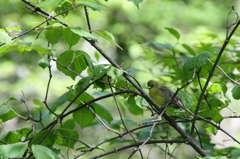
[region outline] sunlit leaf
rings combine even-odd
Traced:
[[[100,31],[95,31],[93,32],[97,34],[105,39],[118,47],[123,50],[120,46],[116,43],[112,34],[108,32],[103,30],[98,30]]]

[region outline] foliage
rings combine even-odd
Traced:
[[[137,58],[136,62],[145,62],[143,69],[133,61],[131,68],[119,65],[110,54],[114,49],[106,49],[104,45],[112,44],[117,52],[122,53],[127,46],[122,46],[109,30],[96,28],[88,13],[105,15],[103,9],[107,7],[108,0],[104,3],[96,0],[46,0],[36,4],[23,0],[21,2],[28,6],[29,14],[40,15],[46,18],[24,33],[19,27],[8,27],[0,29],[0,55],[4,56],[15,52],[19,55],[37,58],[39,68],[48,75],[44,90],[39,92],[44,98],[43,102],[37,95],[32,100],[33,106],[29,105],[28,95],[23,90],[21,100],[24,107],[24,112],[16,107],[17,98],[12,95],[1,102],[0,117],[2,125],[13,118],[28,124],[20,125],[18,129],[5,132],[0,137],[0,157],[5,158],[51,158],[56,159],[61,157],[68,158],[76,158],[80,157],[93,158],[105,157],[114,158],[118,156],[122,158],[147,158],[153,148],[154,153],[163,156],[175,156],[175,150],[184,150],[183,143],[195,150],[190,158],[239,158],[238,147],[228,147],[224,149],[215,149],[216,143],[210,143],[211,135],[216,135],[219,130],[224,133],[236,143],[240,144],[239,140],[234,136],[230,136],[228,130],[221,128],[221,122],[230,118],[240,118],[234,110],[235,116],[223,116],[221,111],[229,108],[233,98],[239,100],[240,89],[237,75],[234,71],[239,70],[239,66],[234,64],[239,61],[238,41],[232,39],[239,36],[237,29],[240,23],[237,17],[235,22],[230,22],[230,17],[226,18],[228,22],[226,37],[224,41],[216,34],[206,34],[210,41],[201,41],[190,45],[183,41],[184,35],[172,27],[164,27],[169,36],[174,37],[174,42],[159,42],[147,37],[143,44],[139,44],[142,54]],[[153,102],[144,89],[142,80],[144,72],[151,72],[158,81],[165,85],[171,84],[179,87],[176,92],[183,100],[185,109],[176,109],[160,106]],[[77,13],[76,10],[84,10],[83,19],[88,22],[79,26],[72,26],[59,18],[60,14],[66,21],[72,18],[71,12]],[[30,36],[35,29],[39,31],[36,36],[36,41],[41,38],[41,45],[37,45],[30,40],[19,38]],[[55,75],[60,75],[64,78],[70,79],[71,83],[62,82],[59,86],[55,84]],[[131,0],[122,3],[134,4],[141,13],[141,0]],[[52,87],[63,87],[63,83],[67,88],[62,92],[51,92]],[[238,15],[233,6],[228,15]],[[233,88],[228,87],[227,83],[236,84]],[[153,69],[154,66],[160,66],[161,69]],[[97,134],[99,138],[92,137],[93,134]],[[147,153],[142,147],[148,147]],[[91,52],[92,47],[98,52]],[[154,117],[150,119],[150,111]],[[176,152],[176,156],[183,153]],[[100,63],[104,60],[108,63]],[[46,8],[49,12],[42,10]],[[127,30],[124,34],[128,34]]]

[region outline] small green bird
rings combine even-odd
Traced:
[[[172,98],[174,94],[174,92],[172,91],[167,87],[163,85],[161,85],[157,82],[153,80],[149,80],[147,84],[148,85],[149,93],[150,97],[159,105],[161,106],[165,106]],[[184,106],[181,98],[177,94],[170,105],[170,107],[177,108],[177,109],[182,107]]]

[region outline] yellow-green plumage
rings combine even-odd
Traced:
[[[149,93],[150,97],[159,105],[161,106],[165,106],[172,98],[174,94],[168,87],[161,85],[157,82],[153,80],[149,80],[147,84],[148,85]],[[182,102],[181,98],[177,95],[174,99],[170,105],[172,107],[176,108],[180,108],[182,104]]]

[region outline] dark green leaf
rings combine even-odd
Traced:
[[[41,144],[41,145],[46,146],[50,146],[50,147],[54,145],[56,139],[56,135],[55,135],[51,132],[49,132],[47,136],[45,136],[48,130],[44,130],[42,131],[37,133],[31,141],[30,143],[30,147],[32,144],[39,144],[39,140],[40,142],[44,136],[45,137],[42,143]]]
[[[139,10],[139,4],[143,2],[143,0],[127,0],[134,3]]]
[[[192,48],[186,44],[182,44],[182,45],[191,55],[195,56],[196,54]]]
[[[65,1],[61,6],[57,6],[57,7],[54,11],[58,14],[69,9],[73,7],[71,1]],[[65,12],[61,14],[64,18],[65,17],[68,15],[68,12]]]
[[[100,116],[100,117],[104,119],[110,124],[113,119],[111,112],[106,108],[99,104],[95,103],[92,104],[92,105],[96,114]]]
[[[217,123],[220,123],[223,119],[222,115],[220,114],[220,110],[218,108],[214,107],[210,108],[212,109],[207,109],[207,108],[203,111],[199,112],[199,115],[206,118],[209,117],[207,118],[212,118],[213,121]]]
[[[5,142],[9,144],[16,143],[18,143],[20,139],[19,136],[16,131],[11,131],[7,132],[4,134],[0,136],[0,140]]]
[[[143,113],[143,109],[139,107],[136,103],[134,96],[131,95],[128,99],[126,105],[127,105],[130,112],[135,115],[142,115]]]
[[[107,74],[109,76],[113,79],[115,79],[123,74],[123,71],[116,68],[112,66],[111,65],[108,69]]]
[[[75,86],[75,91],[76,93],[81,92],[87,85],[88,87],[88,85],[90,82],[92,77],[85,77],[80,80],[78,82]]]
[[[119,88],[128,89],[129,85],[128,83],[127,85],[127,81],[124,79],[118,79],[115,85],[115,86]],[[128,98],[126,97],[130,96],[126,93],[120,95],[124,97],[124,98]],[[120,92],[120,90],[118,89],[114,89],[117,91],[115,92]]]
[[[75,123],[73,119],[68,119],[70,120],[65,121],[62,126],[62,128],[69,129],[73,130],[75,127]]]
[[[205,52],[207,51],[203,52],[198,55],[191,58],[184,63],[183,70],[187,72],[193,71],[196,68],[198,68],[206,64],[208,60],[209,59],[213,57],[213,55],[209,52]]]
[[[145,42],[144,45],[157,47],[158,48],[169,48],[169,46],[165,44],[161,43],[151,42],[153,41],[147,41],[149,42]]]
[[[240,99],[240,85],[235,85],[232,90],[232,92],[231,90],[233,98],[237,100]]]
[[[57,66],[58,70],[62,72],[68,76],[70,76],[74,81],[76,77],[80,73],[87,68],[87,65],[85,61],[84,56],[85,53],[81,51],[77,51],[75,52],[72,50],[68,50],[61,54],[59,59],[58,60],[58,61],[60,64],[57,63]],[[70,70],[66,69],[69,68]]]
[[[58,108],[56,107],[63,105],[68,99],[70,95],[69,92],[67,92],[65,93],[58,98],[52,105],[50,108],[54,111]]]
[[[174,30],[176,29],[165,27],[165,29],[167,29],[170,33],[171,34],[178,40],[179,40],[180,36],[181,35],[177,32],[179,31]]]
[[[48,58],[44,58],[46,57],[42,58],[38,61],[38,65],[44,69],[49,66],[50,62],[50,59]]]
[[[74,112],[73,115],[73,119],[74,119],[76,123],[78,123],[81,127],[82,128],[89,126],[91,123],[95,118],[94,114],[86,107],[83,108],[79,110]]]
[[[94,66],[92,62],[91,57],[87,54],[86,53],[82,55],[85,55],[83,56],[85,60],[86,63],[91,71],[92,72],[94,72]]]
[[[77,140],[79,136],[78,133],[78,132],[68,129],[64,129],[62,128],[60,129],[56,129],[54,133],[55,134],[57,135],[56,142],[59,145],[67,147],[74,149],[74,146],[76,142],[75,140]],[[74,140],[71,139],[76,139]]]
[[[95,77],[94,77],[93,81],[95,81],[101,78],[105,75],[106,75],[107,71],[108,71],[109,65],[101,64],[103,65],[99,65],[95,66],[94,71],[93,73]]]

